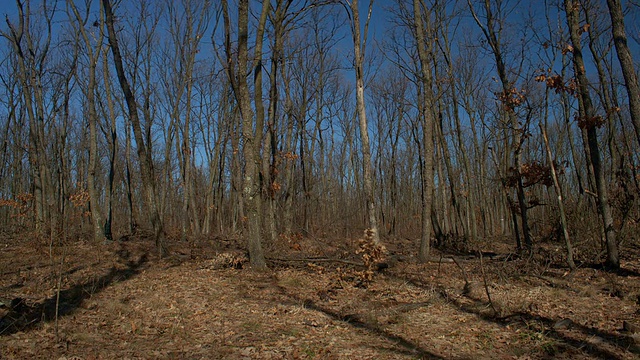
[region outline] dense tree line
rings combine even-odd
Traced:
[[[46,240],[88,237],[100,242],[143,231],[155,238],[159,254],[165,255],[167,242],[234,234],[245,236],[253,266],[265,267],[264,250],[295,236],[352,237],[369,228],[375,241],[395,236],[416,239],[416,253],[425,261],[432,245],[472,251],[491,239],[510,238],[516,251],[532,253],[542,242],[556,244],[570,268],[576,261],[602,261],[617,268],[625,246],[638,246],[640,178],[640,92],[638,82],[640,4],[636,1],[606,0],[413,0],[371,1],[360,4],[356,0],[112,1],[18,1],[5,11],[0,58],[0,222],[3,232],[31,231]]]

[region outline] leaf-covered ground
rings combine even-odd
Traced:
[[[299,239],[271,249],[270,270],[263,272],[249,270],[237,242],[218,239],[197,243],[174,243],[171,258],[156,259],[152,241],[136,239],[104,245],[76,242],[54,247],[37,240],[5,237],[0,240],[0,298],[5,305],[0,311],[0,359],[409,359],[635,359],[640,357],[640,334],[634,334],[633,326],[640,321],[640,262],[628,252],[621,272],[609,272],[584,265],[572,273],[545,261],[555,250],[530,259],[514,259],[504,256],[459,256],[456,262],[417,263],[411,254],[416,245],[406,240],[387,240],[389,267],[370,273],[356,263],[363,261],[356,241]]]

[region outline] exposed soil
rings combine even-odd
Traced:
[[[137,239],[100,245],[78,242],[52,247],[41,241],[21,237],[11,238],[0,238],[0,298],[4,305],[0,312],[0,359],[457,359],[640,359],[640,336],[634,326],[640,322],[640,263],[636,254],[625,253],[621,271],[613,272],[584,265],[572,273],[548,260],[556,249],[549,245],[545,254],[528,259],[518,259],[492,248],[497,254],[457,257],[455,262],[443,260],[419,265],[411,255],[416,245],[408,240],[387,240],[388,258],[369,272],[362,265],[362,254],[356,254],[358,241],[338,239],[332,241],[298,238],[268,249],[279,257],[269,261],[270,271],[251,271],[237,240],[215,239],[194,243],[173,243],[171,257],[158,260],[151,240]]]

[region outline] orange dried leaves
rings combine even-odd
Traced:
[[[512,88],[508,90],[501,92],[495,94],[500,102],[501,102],[506,110],[511,112],[515,111],[515,108],[521,105],[525,100],[526,90],[519,90],[516,88]]]
[[[592,116],[588,117],[581,117],[577,115],[576,116],[576,120],[580,128],[583,129],[587,130],[593,128],[598,128],[602,127],[605,123],[605,118],[599,115]]]
[[[540,82],[544,82],[548,88],[554,89],[557,94],[559,93],[566,92],[571,95],[575,96],[577,88],[577,84],[573,78],[565,82],[561,75],[555,74],[551,75],[549,70],[545,71],[543,69],[543,73],[535,77],[534,80]]]
[[[0,198],[0,207],[7,207],[12,208],[18,212],[11,217],[25,217],[31,207],[31,204],[34,197],[33,194],[27,193],[22,193],[16,195],[14,199]]]

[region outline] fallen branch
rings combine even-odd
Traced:
[[[334,262],[347,264],[356,266],[360,266],[365,267],[364,263],[360,262],[334,258],[289,258],[291,259],[283,258],[266,258],[270,261],[289,262]]]

